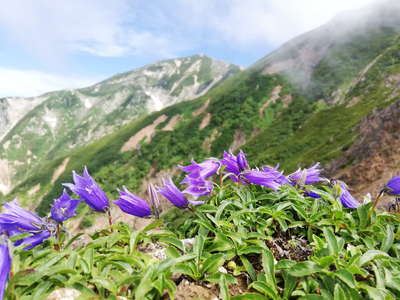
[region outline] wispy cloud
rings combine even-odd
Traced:
[[[134,22],[136,17],[135,7],[127,0],[115,0],[111,1],[105,0],[70,0],[66,1],[40,0],[33,1],[13,0],[2,4],[0,12],[0,26],[8,32],[25,47],[29,48],[37,54],[46,57],[59,57],[71,51],[81,51],[96,55],[103,56],[143,55],[154,54],[161,56],[172,55],[177,47],[165,34],[160,35],[154,32],[141,30],[135,26]]]
[[[83,87],[88,86],[97,82],[101,79],[99,78],[88,78],[70,77],[53,74],[32,70],[21,70],[0,68],[0,97],[13,96],[37,96],[50,91]]]

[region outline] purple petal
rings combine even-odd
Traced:
[[[5,240],[3,236],[0,242],[0,299],[3,299],[6,286],[8,278],[11,268],[11,258],[10,254],[7,240]]]
[[[248,181],[249,182],[253,184],[265,186],[275,190],[279,189],[280,185],[276,180],[276,176],[273,174],[262,171],[257,170],[253,170],[245,173],[243,175]]]
[[[135,215],[133,216],[143,217],[151,215],[151,209],[149,204],[144,200],[128,191],[125,186],[123,191],[118,191],[120,195],[119,199],[115,201],[112,201],[118,206],[119,206],[122,211],[128,214]]]
[[[393,195],[400,195],[400,176],[395,176],[386,184],[386,188],[387,188],[389,193]]]
[[[20,240],[18,240],[18,245],[22,244],[23,245],[29,245],[23,249],[25,250],[29,250],[35,247],[40,244],[51,236],[50,232],[47,230],[45,230],[38,233],[35,233],[30,236],[24,238]]]
[[[360,206],[361,205],[349,192],[344,184],[340,184],[341,190],[340,200],[343,206],[347,208],[356,208]]]
[[[174,205],[178,207],[187,207],[188,203],[188,201],[185,196],[176,186],[173,182],[171,178],[166,179],[168,180],[164,180],[164,186],[159,188],[158,187],[158,192],[168,200]]]
[[[57,199],[55,199],[53,205],[51,209],[51,215],[52,219],[58,222],[63,222],[72,217],[76,216],[76,209],[78,205],[81,201],[80,200],[72,199],[64,189],[62,195],[62,196]]]

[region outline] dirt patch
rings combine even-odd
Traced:
[[[201,122],[200,127],[199,125],[199,130],[201,130],[208,126],[211,120],[211,114],[209,113],[208,112]]]
[[[202,144],[202,148],[206,150],[208,152],[212,151],[211,150],[212,143],[218,138],[220,134],[217,129],[214,129],[209,137],[205,138]]]
[[[174,127],[178,122],[181,118],[181,116],[180,115],[176,115],[174,116],[170,119],[168,123],[162,130],[165,131],[173,131]]]
[[[346,107],[349,107],[347,108],[351,107],[359,102],[362,98],[361,96],[357,96],[353,97],[347,104]]]
[[[65,170],[68,163],[69,163],[70,157],[68,157],[64,159],[61,165],[57,167],[57,168],[54,172],[52,176],[51,183],[54,184],[56,180],[60,177]]]
[[[166,115],[160,115],[152,124],[145,127],[140,130],[133,136],[122,146],[121,151],[122,152],[128,151],[135,150],[137,149],[139,144],[143,139],[145,143],[146,143],[150,142],[153,135],[157,126],[168,118]]]
[[[200,115],[206,111],[209,105],[210,101],[209,98],[203,105],[192,113],[192,116],[195,117]]]
[[[291,104],[289,103],[292,103],[293,99],[292,95],[288,94],[290,95],[286,95],[282,100],[283,106],[285,108],[289,108],[287,107]]]
[[[234,136],[234,140],[229,149],[233,151],[235,151],[237,150],[246,143],[246,135],[243,131],[239,130],[236,130]]]
[[[277,99],[279,99],[279,95],[282,89],[282,87],[283,86],[279,85],[275,87],[274,87],[271,93],[271,94],[270,98],[266,101],[259,110],[259,114],[261,118],[264,114],[265,109],[270,105],[276,102]]]
[[[40,183],[34,186],[27,192],[29,196],[30,195],[31,196],[35,194],[39,191],[41,186]]]
[[[214,300],[218,300],[218,294],[210,288],[205,287],[192,282],[190,282],[187,280],[182,280],[178,286],[176,291],[175,300],[190,300],[195,299]]]

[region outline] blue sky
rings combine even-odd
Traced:
[[[186,56],[201,53],[243,66],[248,66],[278,47],[290,38],[321,25],[343,10],[356,9],[373,1],[369,0],[171,0],[70,0],[66,1],[44,0],[4,0],[0,12],[0,96],[34,96],[48,91],[67,88],[83,87],[118,73],[134,69],[158,60]]]

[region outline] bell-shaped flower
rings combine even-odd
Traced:
[[[3,204],[7,211],[8,212],[0,214],[0,230],[7,234],[7,236],[13,236],[24,233],[30,234],[14,242],[15,246],[22,245],[29,245],[23,249],[25,250],[29,250],[41,243],[46,239],[50,237],[53,232],[55,232],[55,228],[54,224],[45,221],[37,215],[23,209],[15,202]]]
[[[319,168],[320,164],[316,163],[311,167],[307,169],[299,169],[295,172],[290,175],[289,176],[289,180],[294,184],[303,185],[307,185],[320,182],[327,180],[326,179],[320,176],[322,169]]]
[[[280,184],[282,185],[286,184],[290,184],[290,180],[282,173],[284,172],[279,171],[279,163],[277,166],[273,167],[262,167],[262,169],[263,171],[272,175],[276,178],[275,181]]]
[[[360,206],[362,204],[356,200],[351,194],[344,183],[340,183],[340,196],[339,198],[342,205],[347,208],[352,208],[354,209]]]
[[[67,187],[85,201],[90,207],[96,211],[102,212],[106,212],[109,207],[109,200],[105,193],[98,185],[95,181],[90,175],[86,167],[85,167],[83,172],[83,176],[78,175],[74,170],[73,175],[74,184],[70,183],[62,184]]]
[[[7,283],[7,282],[11,268],[11,263],[12,263],[10,254],[9,249],[8,242],[5,236],[0,236],[0,300],[3,299]]]
[[[138,217],[143,217],[150,216],[152,212],[149,204],[144,200],[137,196],[132,193],[131,193],[124,185],[123,190],[124,191],[118,190],[119,194],[119,199],[112,202],[115,204],[124,212]]]
[[[244,152],[240,151],[236,156],[234,155],[230,152],[224,152],[223,157],[224,158],[220,160],[220,162],[224,167],[225,165],[225,171],[228,173],[232,173],[231,179],[237,182],[241,181],[240,180],[239,175],[244,171],[249,169],[249,166]]]
[[[398,176],[396,176],[389,180],[389,181],[386,185],[384,190],[389,194],[392,195],[400,195],[400,175]]]
[[[220,163],[215,159],[208,159],[203,162],[199,163],[195,162],[197,161],[192,160],[191,165],[185,166],[179,166],[180,169],[185,172],[190,174],[195,173],[199,174],[199,176],[203,178],[207,178],[217,173],[220,167]]]
[[[58,198],[54,200],[53,205],[51,209],[51,218],[57,222],[61,223],[72,217],[76,216],[76,209],[81,200],[73,199],[70,196],[66,191],[64,188],[62,195]]]
[[[188,186],[183,192],[191,195],[196,199],[199,197],[208,195],[212,192],[213,188],[213,186],[212,182],[208,181],[205,179],[201,177],[199,172],[195,173],[194,173],[187,175],[181,183],[182,184],[187,184]]]
[[[158,190],[159,193],[168,200],[175,206],[180,208],[184,208],[188,206],[189,204],[194,205],[199,205],[205,203],[202,201],[194,201],[188,200],[184,194],[179,190],[173,182],[171,178],[169,178],[163,181],[164,185],[163,187],[159,187]]]
[[[149,183],[148,185],[147,192],[150,199],[150,204],[151,202],[152,209],[156,218],[159,218],[161,207],[161,206],[157,191],[155,187],[152,183]]]
[[[4,226],[8,226],[10,228],[14,227],[20,229],[30,231],[28,230],[34,231],[40,229],[46,222],[36,215],[22,208],[18,205],[16,201],[12,201],[14,202],[4,203],[3,206],[7,212],[0,214],[0,224]]]
[[[277,176],[273,173],[257,170],[250,170],[252,171],[244,172],[243,176],[248,182],[253,184],[265,186],[270,188],[274,190],[278,190],[281,185],[281,184],[277,182]]]

